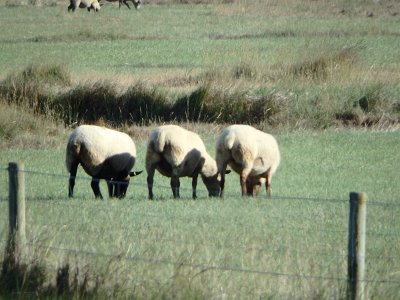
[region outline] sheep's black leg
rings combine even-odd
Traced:
[[[110,198],[113,197],[114,191],[114,183],[113,185],[112,180],[107,180],[108,193]]]
[[[114,178],[114,197],[121,199],[125,197],[129,183],[129,177],[116,177],[118,178]]]
[[[104,199],[103,198],[103,197],[100,191],[99,184],[100,180],[99,178],[95,178],[93,177],[91,182],[91,186],[96,198]]]
[[[171,178],[171,188],[173,193],[173,197],[176,198],[180,198],[179,192],[180,184],[179,177],[173,175]]]
[[[224,196],[225,179],[226,170],[227,166],[227,164],[224,164],[222,168],[220,170],[220,174],[221,178],[220,183],[220,197],[223,198]]]
[[[71,199],[73,196],[73,191],[75,183],[75,176],[73,176],[71,175],[69,179],[69,191],[68,195]]]
[[[119,179],[117,183],[115,184],[117,185],[116,187],[115,196],[119,198],[120,199],[125,198],[127,191],[127,187],[128,189],[130,179],[129,176],[122,179]]]
[[[153,180],[155,171],[155,167],[154,166],[150,166],[152,167],[147,168],[147,183],[149,199],[152,200],[153,200],[154,196],[153,191]]]
[[[71,166],[69,182],[69,192],[68,194],[70,198],[73,197],[73,193],[75,182],[77,171],[78,165],[80,164],[76,163],[73,163]]]
[[[114,195],[112,196],[119,198],[121,197],[121,184],[122,184],[119,180],[115,179],[114,184]]]
[[[123,0],[123,2],[130,10],[130,7],[128,3],[127,4],[127,0]]]
[[[196,175],[193,175],[192,180],[192,195],[193,199],[196,199],[197,197],[196,191],[197,185],[198,174],[194,174]]]

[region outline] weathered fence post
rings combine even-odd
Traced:
[[[7,255],[18,263],[24,253],[25,241],[25,196],[24,173],[23,171],[24,167],[23,163],[18,163],[10,162],[8,167],[9,179],[9,234],[7,248]]]
[[[366,294],[364,278],[365,270],[365,255],[366,233],[366,205],[367,195],[364,193],[359,193],[351,192],[350,197],[349,231],[348,250],[348,286],[347,291],[348,295],[348,299],[365,299]]]

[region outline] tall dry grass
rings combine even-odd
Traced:
[[[337,50],[325,51],[316,56],[302,56],[300,61],[290,64],[272,67],[266,71],[250,63],[241,63],[231,68],[207,70],[191,77],[191,89],[184,93],[173,95],[162,89],[143,84],[138,81],[123,89],[117,87],[112,80],[105,79],[84,83],[72,84],[68,71],[61,66],[28,66],[25,70],[8,75],[0,84],[0,97],[7,110],[13,107],[34,115],[22,123],[27,124],[37,116],[68,125],[78,123],[93,123],[104,122],[113,126],[119,126],[137,124],[146,125],[156,122],[189,122],[265,124],[278,128],[325,128],[339,126],[392,126],[398,124],[400,119],[399,100],[387,93],[384,84],[372,79],[364,85],[351,82],[354,70],[358,68],[356,47]],[[3,138],[9,138],[16,129],[7,128],[7,121],[3,121]],[[270,87],[260,84],[267,80],[275,82]],[[175,78],[178,85],[182,82]]]

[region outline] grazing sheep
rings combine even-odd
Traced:
[[[95,12],[99,11],[102,5],[101,3],[100,5],[98,0],[70,0],[70,4],[68,7],[68,11],[72,10],[74,12],[77,7],[82,8],[87,8],[89,12],[92,8]]]
[[[146,157],[147,185],[148,185],[149,199],[153,199],[153,182],[154,174],[156,169],[163,175],[171,178],[171,187],[174,198],[179,198],[180,177],[192,177],[193,198],[197,198],[196,191],[198,174],[200,174],[203,181],[208,190],[210,196],[218,196],[220,191],[220,185],[217,166],[215,161],[207,152],[204,143],[197,134],[176,125],[164,125],[155,129],[150,133]]]
[[[140,0],[105,0],[109,2],[114,2],[118,1],[119,3],[119,9],[121,6],[123,2],[129,9],[131,9],[128,3],[127,2],[127,1],[131,1],[136,9],[139,9],[141,5],[142,1]]]
[[[266,185],[267,196],[271,195],[271,179],[277,168],[280,162],[280,154],[277,142],[273,136],[247,125],[233,125],[224,129],[218,139],[216,145],[216,159],[219,171],[221,175],[221,196],[223,198],[225,178],[224,174],[228,164],[236,173],[240,174],[240,180],[242,196],[246,195],[253,196],[257,195],[259,189],[262,184]]]
[[[110,197],[124,198],[129,184],[130,177],[140,174],[142,172],[131,172],[136,160],[136,150],[134,142],[127,134],[102,127],[91,125],[81,125],[73,130],[69,137],[66,150],[66,163],[67,169],[70,174],[69,183],[69,197],[73,197],[73,192],[78,165],[81,164],[86,173],[92,177],[91,186],[96,198],[103,198],[99,186],[100,179],[106,179]]]

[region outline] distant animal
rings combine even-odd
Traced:
[[[273,136],[264,132],[247,125],[232,125],[224,129],[217,140],[216,147],[216,159],[219,172],[221,175],[221,197],[223,197],[225,185],[225,178],[224,174],[228,164],[236,173],[240,174],[240,181],[242,196],[253,196],[257,195],[261,185],[265,184],[267,196],[271,196],[271,180],[280,163],[280,153],[277,142]]]
[[[126,2],[131,1],[136,9],[139,9],[142,3],[142,1],[141,0],[107,0],[105,1],[112,2],[116,2],[118,1],[119,3],[119,8],[121,7],[122,3],[126,5],[129,9],[131,9],[128,3]]]
[[[98,0],[70,0],[70,4],[68,7],[68,11],[71,11],[72,9],[73,13],[77,7],[82,8],[87,8],[89,12],[92,8],[95,12],[99,11],[102,5],[103,4],[100,4]]]
[[[205,146],[199,135],[193,132],[176,125],[165,125],[154,129],[150,134],[147,148],[146,159],[147,183],[148,187],[149,199],[153,199],[153,180],[156,169],[163,175],[171,178],[170,183],[174,199],[180,197],[180,184],[179,177],[192,177],[192,198],[197,199],[196,189],[198,176],[200,175],[207,189],[210,196],[218,196],[220,192],[220,178],[215,160],[207,153]]]
[[[91,125],[81,125],[73,130],[69,136],[66,149],[66,165],[67,169],[70,174],[69,183],[69,197],[73,197],[77,169],[80,164],[88,175],[92,176],[91,186],[96,198],[103,198],[99,186],[100,179],[106,179],[109,196],[121,198],[125,197],[130,178],[139,174],[142,172],[131,172],[136,160],[136,148],[134,142],[127,134],[114,130],[103,127]]]

